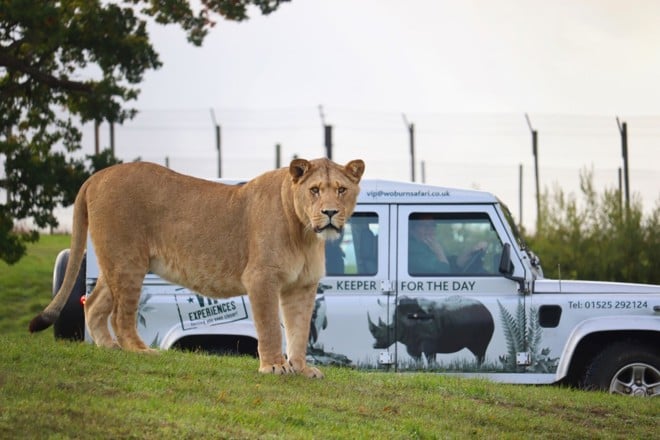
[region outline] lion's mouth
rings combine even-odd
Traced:
[[[335,225],[330,222],[324,226],[320,227],[318,226],[314,227],[314,231],[317,233],[321,233],[328,230],[334,231],[338,233],[342,232],[343,228],[335,226]]]

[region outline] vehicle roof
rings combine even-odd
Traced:
[[[455,188],[400,181],[380,179],[363,179],[360,183],[361,191],[357,202],[362,204],[377,203],[420,203],[437,204],[498,203],[498,199],[491,193],[483,191]],[[216,181],[228,184],[236,184],[245,182],[248,180],[236,179],[217,179]]]
[[[417,183],[376,179],[363,179],[360,184],[361,190],[357,203],[430,203],[434,204],[441,203],[445,204],[486,203],[497,203],[498,199],[493,194],[482,191],[454,188]]]

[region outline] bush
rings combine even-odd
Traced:
[[[531,248],[541,257],[545,275],[552,278],[600,280],[660,284],[660,273],[658,262],[660,258],[660,202],[648,217],[644,217],[640,198],[634,195],[628,208],[622,205],[620,190],[606,189],[599,195],[593,187],[593,172],[584,169],[580,174],[582,204],[571,194],[567,195],[556,185],[551,196],[546,189],[541,202],[541,219],[537,232],[527,239]]]

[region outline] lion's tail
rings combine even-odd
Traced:
[[[30,321],[28,330],[32,333],[44,330],[50,326],[56,321],[68,299],[69,295],[75,284],[82,261],[86,245],[88,224],[88,212],[86,192],[89,182],[88,180],[82,186],[76,198],[74,206],[71,246],[69,258],[62,285],[47,307],[39,314]]]

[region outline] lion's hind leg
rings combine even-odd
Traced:
[[[142,285],[144,277],[144,273],[136,272],[132,274],[123,273],[115,275],[112,280],[107,280],[113,295],[113,300],[111,320],[112,326],[119,345],[123,349],[128,351],[143,352],[156,352],[157,350],[152,349],[147,346],[140,337],[137,331],[137,315]]]
[[[119,344],[113,339],[108,327],[108,320],[113,308],[113,301],[112,294],[104,279],[102,274],[98,279],[96,285],[91,294],[87,298],[84,306],[85,312],[85,319],[89,333],[96,345],[109,348],[119,348]]]

